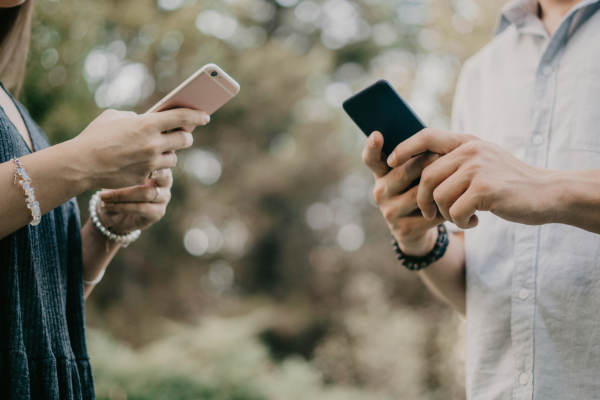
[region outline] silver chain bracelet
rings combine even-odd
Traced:
[[[124,235],[119,235],[111,231],[106,227],[102,223],[99,218],[97,208],[100,201],[100,191],[97,191],[90,200],[89,205],[89,211],[92,222],[97,230],[103,235],[109,239],[121,243],[124,248],[138,239],[141,233],[141,230],[136,230],[128,234]]]

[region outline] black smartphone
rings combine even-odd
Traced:
[[[403,141],[427,127],[387,80],[381,79],[357,93],[343,102],[343,108],[350,117],[367,136],[376,131],[381,132],[384,139],[383,152],[388,155]]]

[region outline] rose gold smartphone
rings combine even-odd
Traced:
[[[240,86],[236,81],[215,64],[207,64],[200,69],[145,113],[157,112],[175,108],[187,108],[205,111],[209,116],[238,94]]]

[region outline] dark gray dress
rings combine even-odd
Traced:
[[[0,240],[0,400],[22,399],[94,399],[93,378],[86,347],[83,291],[82,282],[82,261],[79,210],[76,201],[72,199],[42,217],[41,223],[35,227],[28,225]],[[0,163],[8,162],[14,157],[22,157],[32,152],[0,106]],[[30,134],[34,149],[38,151],[50,146],[47,138],[22,105],[17,104]],[[22,190],[19,185],[6,187],[0,187],[0,191]],[[36,188],[36,182],[32,179],[32,186]],[[26,207],[24,195],[22,207]]]

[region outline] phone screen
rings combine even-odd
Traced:
[[[396,91],[388,81],[382,79],[355,94],[343,103],[343,107],[346,112],[364,133],[368,136],[375,131],[381,132],[384,139],[383,152],[388,155],[403,141],[427,127]]]

